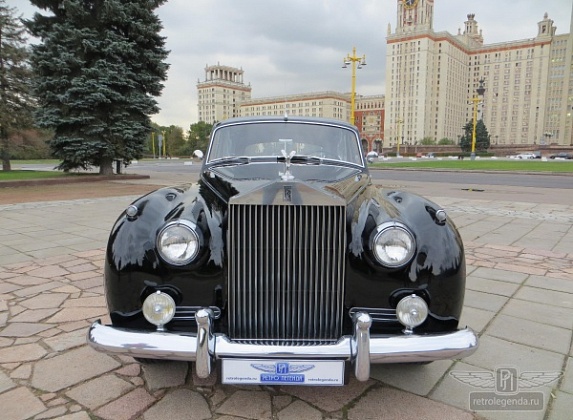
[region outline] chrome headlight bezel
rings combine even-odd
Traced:
[[[203,242],[201,232],[193,222],[186,220],[179,220],[170,222],[163,226],[157,235],[156,240],[156,248],[158,253],[162,260],[171,265],[176,266],[185,266],[195,261],[199,254]],[[180,250],[174,248],[179,245]],[[171,239],[172,243],[169,243]]]
[[[384,267],[395,269],[403,267],[411,261],[416,252],[416,241],[414,235],[411,231],[405,224],[394,221],[379,224],[375,231],[370,244],[371,251],[378,263]],[[390,245],[395,248],[389,250]],[[393,255],[389,255],[391,251]]]

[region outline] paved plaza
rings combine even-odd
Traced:
[[[104,355],[85,345],[86,330],[93,320],[107,318],[102,283],[104,250],[110,228],[121,211],[136,197],[130,196],[0,205],[0,418],[7,420],[59,418],[68,420],[189,419],[311,419],[534,419],[557,420],[571,418],[573,407],[573,203],[528,202],[496,199],[468,194],[441,196],[434,190],[431,197],[445,208],[462,233],[466,249],[468,280],[462,322],[480,333],[480,347],[475,354],[461,361],[441,361],[423,366],[373,365],[369,382],[359,382],[352,378],[346,387],[278,387],[226,386],[193,377],[193,365],[177,361],[142,366],[129,357]]]

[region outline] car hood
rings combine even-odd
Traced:
[[[332,165],[292,165],[286,175],[286,168],[284,164],[276,163],[272,164],[252,164],[236,166],[224,166],[211,168],[203,170],[200,180],[224,201],[228,203],[232,196],[242,195],[258,190],[270,191],[269,185],[276,184],[279,189],[281,185],[287,188],[284,193],[296,200],[296,186],[303,184],[312,189],[350,201],[353,197],[370,183],[369,174],[362,169],[355,167]],[[271,202],[274,200],[263,198],[261,202]],[[289,192],[288,187],[295,187],[294,191]]]

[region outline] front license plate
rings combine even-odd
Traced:
[[[279,385],[302,385],[325,386],[344,386],[344,361],[280,360],[250,360],[222,359],[222,383],[229,384],[256,384]]]

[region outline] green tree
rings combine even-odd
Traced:
[[[17,131],[30,127],[33,122],[32,114],[34,102],[31,92],[31,70],[28,64],[28,51],[26,47],[26,31],[20,19],[15,16],[16,9],[8,7],[4,0],[0,0],[0,155],[3,171],[11,170],[10,160],[12,153],[13,143],[18,137]]]
[[[189,136],[189,154],[191,155],[195,150],[199,150],[206,154],[209,141],[209,137],[213,127],[213,125],[200,120],[198,123],[192,124],[190,125]]]
[[[165,154],[170,157],[177,156],[181,156],[187,154],[186,149],[188,148],[187,143],[187,139],[182,128],[178,126],[172,125],[168,127],[166,126],[161,126],[156,123],[152,123],[152,127],[153,137],[150,135],[145,152],[157,156],[164,156],[164,145],[165,147]],[[161,150],[159,147],[159,138],[161,135]]]
[[[424,137],[420,142],[421,145],[435,145],[435,140],[433,138],[429,137]]]
[[[165,39],[158,34],[163,26],[154,12],[165,0],[31,0],[32,4],[51,13],[50,15],[35,14],[32,20],[26,22],[28,29],[42,42],[32,47],[32,63],[37,76],[35,85],[40,105],[38,116],[39,125],[54,130],[54,137],[50,144],[53,154],[62,161],[58,168],[67,171],[79,168],[87,169],[98,165],[100,174],[111,174],[113,160],[120,159],[125,165],[140,157],[145,149],[150,133],[150,115],[158,111],[156,98],[162,91],[168,67],[164,61],[169,53],[164,47]]]
[[[490,136],[484,123],[481,119],[476,122],[476,138],[475,151],[486,151],[490,146]],[[467,152],[471,152],[472,147],[473,125],[473,121],[469,121],[463,128],[464,130],[464,134],[461,139],[460,144],[462,151]]]
[[[438,145],[454,145],[455,143],[455,141],[447,138],[443,138],[438,141]]]
[[[182,127],[172,125],[168,127],[162,127],[162,131],[164,135],[164,139],[163,139],[166,143],[166,152],[167,156],[171,157],[176,156],[180,156],[188,154],[186,150],[187,148],[187,138],[186,140]]]

